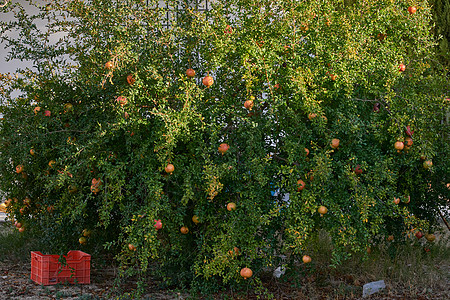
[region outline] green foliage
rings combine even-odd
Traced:
[[[433,37],[430,31],[430,9],[423,0],[415,14],[408,14],[409,1],[319,1],[219,1],[208,11],[193,10],[195,1],[167,1],[168,7],[158,7],[158,1],[93,1],[57,1],[34,18],[48,20],[47,33],[27,25],[32,21],[15,2],[3,10],[14,12],[18,22],[1,23],[1,36],[11,48],[11,58],[33,59],[36,68],[18,71],[18,77],[2,75],[2,99],[0,187],[11,200],[8,214],[25,224],[26,229],[46,234],[51,248],[62,253],[78,248],[94,253],[104,250],[114,253],[121,264],[121,277],[146,274],[157,263],[157,272],[167,285],[188,286],[207,294],[227,285],[239,289],[249,285],[260,286],[259,274],[285,254],[294,259],[301,258],[312,235],[321,228],[331,233],[334,265],[391,234],[406,238],[406,232],[429,231],[448,192],[448,146],[442,147],[442,136],[449,128],[439,124],[444,116],[443,78],[433,73]],[[414,144],[398,152],[394,147],[395,141],[407,142],[408,129]],[[64,30],[66,37],[53,43],[46,41],[50,33]],[[245,280],[238,274],[243,266],[253,269],[253,279]],[[8,31],[17,27],[21,32],[19,40],[8,40]],[[85,228],[92,232],[84,246],[77,241]],[[215,80],[211,87],[204,87],[202,79],[209,74]],[[433,167],[424,170],[420,156],[433,161]],[[224,154],[217,151],[222,142],[231,146]],[[186,69],[193,68],[197,76],[188,79]],[[323,217],[317,211],[321,205],[329,209]],[[332,138],[341,140],[338,148],[331,147]],[[225,206],[234,201],[238,209],[230,211]],[[155,220],[162,220],[162,230],[155,230]],[[174,171],[168,174],[164,167],[173,163]],[[182,225],[190,230],[186,235],[179,232]],[[300,178],[305,184],[304,190],[298,190]],[[19,164],[25,169],[20,174],[15,171]],[[398,205],[393,202],[397,196],[402,201]],[[198,225],[191,219],[198,215]],[[400,63],[407,67],[399,72]]]
[[[430,2],[433,4],[433,20],[435,23],[435,35],[439,38],[438,49],[438,53],[442,61],[447,67],[447,72],[448,72],[450,57],[450,2],[443,0],[435,0]]]

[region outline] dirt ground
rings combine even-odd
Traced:
[[[91,270],[91,285],[66,285],[62,284],[49,286],[39,285],[30,280],[30,265],[26,263],[8,263],[2,262],[0,266],[0,299],[72,299],[115,299],[108,294],[113,285],[114,270]],[[317,285],[319,275],[306,277],[301,288],[292,288],[286,283],[282,283],[269,278],[263,278],[264,285],[273,292],[275,299],[360,299],[361,297],[363,283],[350,276],[335,276],[325,284]],[[386,282],[387,288],[382,292],[371,296],[365,299],[412,299],[425,300],[450,299],[450,285],[443,285],[431,290],[427,287],[411,289],[407,284],[394,284]],[[165,300],[186,299],[199,299],[195,296],[190,298],[189,295],[171,291],[160,291],[156,290],[150,294],[146,295],[143,299]],[[255,295],[248,294],[247,296],[240,296],[235,299],[256,299]],[[440,266],[450,277],[450,262],[445,266]],[[223,295],[214,295],[214,299],[221,299]],[[226,293],[230,297],[230,293]]]
[[[61,284],[45,286],[37,284],[30,279],[31,267],[29,263],[10,263],[0,262],[0,299],[3,300],[12,299],[10,300],[18,299],[23,300],[40,299],[44,300],[51,299],[66,299],[70,300],[81,299],[85,300],[96,299],[114,299],[108,295],[113,285],[114,275],[114,270],[91,270],[91,284],[87,285],[71,285]],[[167,291],[164,292],[156,291],[150,295],[148,295],[144,298],[158,300],[187,299],[186,295],[180,293]]]

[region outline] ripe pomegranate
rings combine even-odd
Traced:
[[[20,174],[21,173],[22,173],[24,169],[23,165],[17,165],[16,168],[16,173]]]
[[[400,202],[400,198],[398,198],[394,197],[394,201],[393,202],[398,205]]]
[[[423,167],[426,169],[428,169],[432,167],[433,165],[433,164],[431,160],[425,160],[423,163]]]
[[[131,74],[129,74],[126,79],[128,84],[131,85],[133,85],[135,83],[135,79],[133,75]]]
[[[381,107],[380,103],[375,103],[373,106],[373,112],[378,113],[380,111],[380,107]]]
[[[234,246],[233,250],[229,250],[228,253],[228,254],[232,256],[235,255],[237,255],[235,256],[239,255],[239,250],[240,252],[239,248],[235,247]]]
[[[208,75],[204,77],[202,81],[202,82],[205,86],[209,88],[214,82],[214,79],[210,76]]]
[[[34,156],[35,154],[35,150],[34,149],[30,149],[30,154]]]
[[[297,181],[297,187],[298,185],[297,189],[299,192],[303,190],[304,189],[306,185],[304,181],[300,179]]]
[[[186,70],[186,74],[188,78],[192,78],[194,77],[196,72],[191,68],[190,68]]]
[[[197,215],[193,215],[192,220],[195,224],[199,224],[200,222]]]
[[[354,170],[355,174],[357,175],[361,175],[363,172],[363,170],[362,170],[360,165],[358,164]]]
[[[122,107],[128,103],[126,102],[128,102],[126,97],[122,96],[118,96],[116,99],[116,100],[121,107],[122,105]]]
[[[240,274],[244,279],[247,279],[252,277],[253,273],[251,269],[245,267],[241,269]]]
[[[332,139],[331,144],[330,144],[333,149],[337,149],[339,147],[340,141],[341,140],[334,138],[336,139]]]
[[[402,72],[406,70],[406,66],[404,64],[400,64],[399,67],[399,72]]]
[[[174,170],[174,165],[172,164],[168,164],[165,168],[166,173],[167,173],[171,174]]]
[[[315,113],[309,113],[308,115],[308,119],[311,120],[317,117],[317,114]]]
[[[233,202],[231,202],[227,204],[227,210],[230,211],[236,210],[236,206],[237,207],[235,203]]]
[[[25,227],[22,227],[17,230],[21,233],[23,233],[25,231]]]
[[[109,70],[113,68],[113,66],[114,66],[112,61],[108,61],[107,64],[106,62],[104,68]]]
[[[425,234],[425,238],[430,242],[433,242],[436,238],[434,234]]]
[[[419,231],[414,235],[418,238],[416,239],[420,239],[424,236],[422,232],[420,231]]]
[[[226,25],[226,30],[224,30],[224,33],[227,34],[231,34],[232,32],[232,27],[230,25]]]
[[[409,125],[408,125],[405,130],[405,134],[409,136],[410,137],[412,137],[412,133],[413,135],[414,131],[412,131]]]
[[[409,148],[410,147],[413,145],[413,141],[412,138],[408,136],[408,137],[405,138],[405,146]]]
[[[228,144],[224,143],[223,143],[219,145],[218,150],[222,155],[228,151],[230,147]]]
[[[407,201],[405,201],[406,204],[410,203],[410,199],[411,199],[410,195],[408,195]]]
[[[397,141],[396,143],[395,141],[394,148],[399,151],[404,149],[404,143],[400,141]]]
[[[253,110],[252,109],[254,105],[254,104],[253,100],[246,100],[244,104],[244,107],[249,110]]]
[[[417,10],[416,7],[412,6],[411,5],[408,9],[408,11],[410,14],[411,15],[415,13],[416,13]]]
[[[306,263],[310,263],[312,260],[310,256],[306,255],[305,254],[302,258],[302,260],[306,265]]]
[[[180,232],[183,234],[188,234],[189,233],[189,229],[186,227],[184,226],[180,228]]]
[[[310,170],[307,175],[309,176],[310,181],[313,181],[314,179],[314,174],[313,170]]]
[[[320,206],[318,209],[318,211],[322,216],[328,212],[328,209],[324,206]]]
[[[154,226],[156,230],[158,230],[162,229],[162,224],[161,220],[153,220],[155,221],[155,225]]]
[[[128,244],[128,246],[129,250],[134,251],[136,251],[137,250],[135,246],[132,244]]]
[[[100,177],[99,179],[92,178],[94,179],[92,179],[91,188],[91,193],[92,191],[95,195],[96,194],[100,191],[100,187],[102,184]]]

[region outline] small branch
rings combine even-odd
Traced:
[[[354,100],[368,102],[379,102],[379,100],[377,99],[367,99],[353,98]]]
[[[6,6],[8,4],[9,0],[5,0],[4,4],[0,5],[0,8],[2,8]]]
[[[447,227],[450,232],[450,226],[444,217],[441,211],[440,210],[439,208],[438,211],[438,212],[443,221]]]
[[[56,130],[58,131],[54,131],[45,133],[45,135],[50,134],[62,132],[75,132],[84,133],[87,131],[72,130]]]
[[[288,162],[288,160],[284,158],[280,157],[275,154],[271,155],[271,157],[273,157],[275,159],[280,160],[286,162]],[[299,166],[299,163],[295,162],[293,162],[294,165]]]

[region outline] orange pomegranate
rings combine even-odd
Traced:
[[[91,189],[91,193],[92,191],[95,195],[96,194],[100,191],[100,187],[102,184],[100,177],[99,179],[97,179],[93,178],[92,180]]]
[[[309,149],[305,148],[304,148],[306,155],[307,156],[308,156],[310,152]]]
[[[190,68],[186,70],[186,74],[188,78],[192,78],[194,77],[196,73],[195,70],[194,70],[191,68]]]
[[[433,165],[432,161],[431,160],[427,160],[423,162],[423,167],[426,169],[428,169],[432,167]]]
[[[331,144],[330,144],[333,149],[337,149],[339,147],[340,141],[339,139],[335,138],[333,140],[332,138]]]
[[[131,85],[133,85],[135,83],[135,79],[133,75],[131,74],[129,74],[126,79],[128,84]]]
[[[244,107],[249,110],[253,110],[252,109],[254,105],[254,104],[253,100],[246,100],[244,104]]]
[[[309,113],[308,115],[308,119],[311,120],[317,117],[317,114],[315,113]]]
[[[302,258],[302,260],[306,265],[306,263],[310,263],[312,260],[310,256],[306,255],[305,254]]]
[[[245,279],[251,278],[253,274],[252,270],[250,268],[244,267],[246,268],[242,268],[240,272],[240,275]]]
[[[236,210],[236,204],[233,202],[231,202],[227,204],[227,209],[228,211],[232,211]]]
[[[200,223],[199,219],[197,215],[195,215],[192,217],[192,221],[196,224],[199,224]]]
[[[222,155],[228,151],[230,147],[228,144],[224,143],[223,143],[219,145],[218,150]]]
[[[405,146],[407,147],[411,147],[413,145],[413,141],[411,137],[406,137],[405,140]]]
[[[114,66],[112,61],[107,61],[109,62],[105,63],[104,68],[109,70],[113,68],[113,66]]]
[[[318,212],[322,215],[326,214],[328,211],[328,210],[325,206],[321,206],[318,208]]]
[[[304,181],[300,179],[297,181],[298,188],[297,186],[297,190],[299,191],[302,191],[305,187],[306,185]]]
[[[22,173],[24,169],[23,165],[17,165],[16,168],[16,173],[20,174],[21,173]]]
[[[166,173],[167,173],[171,174],[174,170],[174,165],[172,164],[168,164],[165,168]]]
[[[400,141],[397,141],[396,143],[395,141],[394,148],[399,151],[404,149],[404,143]]]
[[[205,86],[209,88],[214,83],[214,79],[210,76],[208,75],[204,77],[202,81],[202,82]]]

